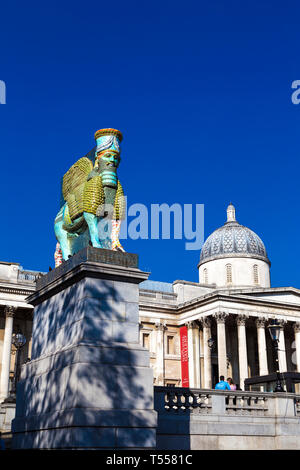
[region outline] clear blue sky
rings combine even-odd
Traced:
[[[1,49],[0,76],[7,86],[7,105],[0,105],[1,200],[1,231],[0,260],[18,262],[26,269],[45,270],[54,265],[53,256],[56,242],[53,231],[53,221],[59,207],[60,179],[73,162],[93,147],[95,130],[105,127],[114,127],[123,131],[122,158],[119,174],[130,203],[205,204],[205,236],[224,223],[226,206],[231,201],[236,205],[238,221],[254,230],[264,241],[272,264],[271,277],[273,286],[290,285],[300,288],[299,195],[300,105],[291,104],[292,82],[300,78],[299,45],[299,2],[261,1],[252,2],[224,1],[127,1],[17,2],[13,1],[2,3],[0,38]],[[182,279],[197,281],[198,251],[185,251],[185,240],[129,240],[123,243],[126,251],[139,253],[141,269],[152,271],[151,279],[163,281]]]

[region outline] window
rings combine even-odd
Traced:
[[[143,347],[149,350],[150,348],[150,333],[143,333]]]
[[[259,284],[258,268],[258,265],[255,264],[253,267],[253,272],[254,282],[255,284]]]
[[[226,280],[227,284],[231,284],[232,282],[232,266],[231,264],[227,264],[226,267]]]
[[[207,268],[204,268],[203,271],[203,282],[204,284],[208,284],[208,272]]]
[[[167,339],[167,354],[172,355],[176,354],[175,353],[175,337],[173,336],[169,336],[168,334]]]

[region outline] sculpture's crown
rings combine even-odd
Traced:
[[[104,136],[112,135],[117,137],[120,142],[122,141],[123,137],[122,133],[118,130],[111,128],[104,128],[106,129],[101,129],[97,131],[96,132],[94,138],[95,136],[95,140],[96,140],[101,137]]]

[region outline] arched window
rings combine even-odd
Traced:
[[[208,284],[208,272],[207,268],[204,268],[203,271],[203,280],[204,284]]]
[[[231,284],[232,282],[232,266],[231,264],[227,264],[226,267],[226,280],[227,284]]]
[[[259,265],[254,264],[256,265],[253,265],[253,276],[254,282],[255,284],[259,284],[258,266]]]

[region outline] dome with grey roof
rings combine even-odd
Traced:
[[[227,221],[224,225],[213,232],[207,239],[203,245],[201,252],[199,266],[204,263],[211,260],[230,257],[243,257],[260,259],[270,264],[264,244],[258,235],[248,228],[238,223],[235,217],[235,208],[231,203],[227,209]]]

